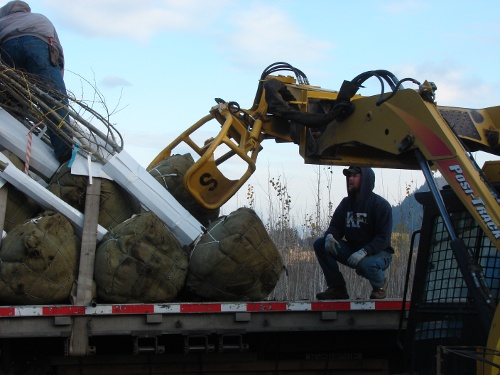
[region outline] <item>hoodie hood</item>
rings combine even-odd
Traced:
[[[355,197],[353,193],[347,193],[350,199],[362,200],[366,198],[373,191],[375,184],[375,175],[374,171],[370,168],[366,167],[355,167],[360,169],[361,178],[361,182],[359,191]],[[346,176],[346,187],[347,189],[348,177]]]
[[[7,4],[0,8],[0,18],[2,18],[14,13],[19,13],[17,12],[26,13],[31,13],[31,9],[30,7],[26,2],[22,1],[11,1],[7,3]]]

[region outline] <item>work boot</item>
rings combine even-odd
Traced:
[[[329,287],[324,291],[317,294],[316,293],[316,298],[320,300],[338,300],[349,299],[349,295],[348,293],[345,285],[341,285],[343,286],[335,286]]]
[[[387,280],[386,278],[382,287],[378,289],[374,289],[371,293],[370,295],[370,299],[385,299],[387,295],[386,291],[387,285]]]

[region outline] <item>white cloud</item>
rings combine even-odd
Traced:
[[[213,0],[209,2],[201,0],[144,0],[139,2],[134,0],[108,0],[104,1],[96,0],[79,1],[51,0],[42,0],[45,6],[60,18],[58,23],[65,23],[67,27],[71,27],[82,33],[93,36],[118,37],[126,37],[143,43],[156,34],[166,31],[174,31],[191,32],[202,28],[213,21],[228,0]]]
[[[421,65],[411,65],[399,66],[393,69],[399,79],[410,77],[422,82],[426,80],[436,83],[437,88],[436,97],[437,105],[462,107],[467,108],[481,108],[489,106],[498,101],[500,97],[496,94],[492,84],[488,84],[477,77],[468,70],[450,61],[444,61],[440,63],[428,63]],[[413,86],[407,85],[408,89]]]
[[[228,41],[222,44],[222,48],[237,65],[251,65],[262,66],[277,61],[285,61],[297,66],[305,62],[321,62],[333,48],[333,43],[306,33],[301,30],[297,23],[293,22],[287,13],[279,8],[258,3],[237,13],[231,18],[233,30],[229,34],[221,36]]]
[[[294,21],[285,9],[258,1],[240,2],[236,3],[229,0],[213,0],[209,2],[202,0],[146,0],[139,2],[132,0],[89,0],[85,2],[70,2],[62,0],[41,0],[45,10],[49,11],[58,25],[81,33],[88,37],[111,38],[126,38],[145,44],[154,36],[165,32],[178,33],[180,37],[188,34],[197,35],[203,40],[217,45],[222,53],[228,56],[226,60],[235,63],[239,67],[262,67],[276,61],[286,61],[296,66],[319,64],[328,59],[328,54],[334,47],[333,43],[325,39],[325,35],[317,36],[310,34],[300,28],[301,23]]]
[[[101,82],[102,85],[109,88],[119,87],[130,86],[131,84],[130,82],[125,79],[121,77],[111,76],[107,76],[102,79]]]

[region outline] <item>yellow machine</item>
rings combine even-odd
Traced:
[[[179,145],[187,145],[200,157],[185,175],[184,184],[199,203],[208,208],[218,208],[236,193],[255,170],[257,157],[265,140],[296,143],[305,162],[309,164],[346,166],[351,165],[403,169],[422,169],[449,234],[451,247],[478,312],[478,329],[488,331],[487,351],[477,368],[479,374],[498,374],[499,357],[495,355],[500,348],[500,313],[496,308],[498,297],[492,295],[479,266],[467,257],[456,256],[470,252],[457,234],[438,190],[433,180],[431,170],[438,170],[484,233],[491,246],[500,251],[500,216],[499,201],[492,184],[500,181],[500,162],[487,162],[482,170],[475,164],[470,152],[481,151],[500,156],[499,136],[500,108],[472,109],[437,106],[434,100],[436,86],[431,82],[419,82],[413,79],[398,80],[392,73],[382,70],[366,72],[343,84],[338,92],[310,85],[304,73],[286,63],[275,63],[266,68],[261,77],[253,106],[249,109],[241,109],[237,103],[216,99],[217,103],[207,115],[184,132],[161,152],[149,165],[148,170],[170,156]],[[217,136],[198,145],[191,135],[212,119],[220,123],[221,129]],[[239,178],[229,178],[222,172],[221,165],[232,157],[242,161],[247,166]],[[378,79],[381,85],[381,94],[365,97],[357,94],[358,89],[370,78]],[[295,77],[276,75],[277,71],[291,71]],[[405,81],[415,86],[411,89],[402,88]]]

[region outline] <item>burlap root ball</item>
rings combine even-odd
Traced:
[[[185,175],[188,170],[194,163],[193,157],[189,154],[180,155],[176,154],[162,161],[149,171],[149,172],[162,186],[166,188],[179,203],[204,226],[208,226],[210,222],[218,218],[219,214],[219,209],[207,209],[197,202],[184,186],[183,180]]]
[[[7,184],[7,200],[4,226],[4,230],[7,232],[11,231],[15,226],[21,224],[30,219],[38,215],[42,210],[40,206],[32,199],[11,185]],[[24,170],[24,163],[14,154],[7,150],[1,152],[8,157],[8,158],[17,169]]]
[[[140,212],[140,207],[136,199],[129,194],[115,182],[107,179],[102,179],[100,197],[100,201],[98,223],[105,228],[109,229],[130,218],[131,216]],[[85,208],[86,193],[89,177],[71,174],[71,169],[67,168],[67,164],[63,164],[52,178],[47,188],[52,193],[79,211],[83,213]]]
[[[0,250],[0,304],[34,304],[69,303],[71,291],[77,275],[81,242],[74,232],[71,224],[63,215],[50,211],[46,211],[39,216],[23,224],[17,225],[6,237],[2,242]]]
[[[273,290],[280,277],[283,267],[283,262],[280,254],[266,230],[262,222],[255,212],[248,208],[240,208],[229,215],[218,219],[209,226],[207,233],[203,234],[191,253],[188,272],[183,297],[189,299],[211,301],[253,301],[266,299]]]
[[[175,237],[159,218],[153,212],[146,212],[135,216],[111,229],[101,241],[96,251],[95,278],[99,302],[124,303],[142,303],[165,302],[171,301],[176,298],[184,283],[188,266],[188,258]]]

